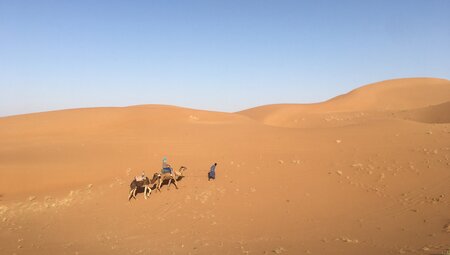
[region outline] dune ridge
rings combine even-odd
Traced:
[[[336,120],[352,118],[366,114],[374,114],[378,116],[383,112],[389,114],[392,112],[409,110],[443,103],[450,100],[450,81],[445,79],[425,78],[408,78],[402,79],[391,80],[370,84],[353,90],[346,94],[341,95],[321,103],[307,104],[289,104],[271,105],[258,107],[238,112],[238,113],[262,122],[268,125],[284,127],[318,127],[328,125],[326,119]],[[346,125],[345,121],[340,125]]]

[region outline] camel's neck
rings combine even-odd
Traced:
[[[185,167],[181,167],[178,171],[174,171],[174,174],[177,176],[183,176],[183,172],[185,169]]]

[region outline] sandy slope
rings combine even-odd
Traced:
[[[426,78],[415,78],[384,81],[364,86],[354,90],[346,94],[338,96],[322,103],[310,104],[271,105],[258,107],[239,112],[239,113],[269,125],[287,127],[308,127],[341,126],[359,122],[363,119],[378,117],[384,118],[388,112],[394,112],[426,107],[438,104],[444,103],[450,100],[450,81],[442,79]]]
[[[0,118],[0,254],[440,254],[450,248],[450,202],[450,131],[448,102],[450,98],[449,81],[434,79],[406,79],[370,85],[323,103],[311,105],[281,105],[262,107],[237,113],[220,113],[165,106],[150,105],[121,108],[77,109]],[[128,186],[133,176],[144,170],[149,174],[158,171],[163,155],[175,166],[187,165],[186,177],[179,182],[180,190],[163,188],[161,193],[153,192],[148,201],[140,193],[137,200],[127,201]],[[212,162],[218,162],[217,180],[208,183],[206,173]]]
[[[450,114],[448,114],[450,111],[450,101],[441,104],[434,105],[417,109],[413,109],[397,112],[396,115],[405,119],[421,122],[430,123],[450,123]]]

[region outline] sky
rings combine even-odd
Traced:
[[[239,0],[177,1],[173,0],[93,1],[0,0],[0,116],[70,108],[151,104],[163,104],[208,110],[232,112],[261,105],[277,103],[307,103],[323,101],[366,84],[394,78],[425,77],[450,78],[450,0],[329,1]]]

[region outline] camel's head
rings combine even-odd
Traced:
[[[179,173],[175,173],[178,175],[182,177],[184,177],[184,176],[183,172],[188,169],[186,168],[188,167],[182,166],[181,166],[178,172]]]

